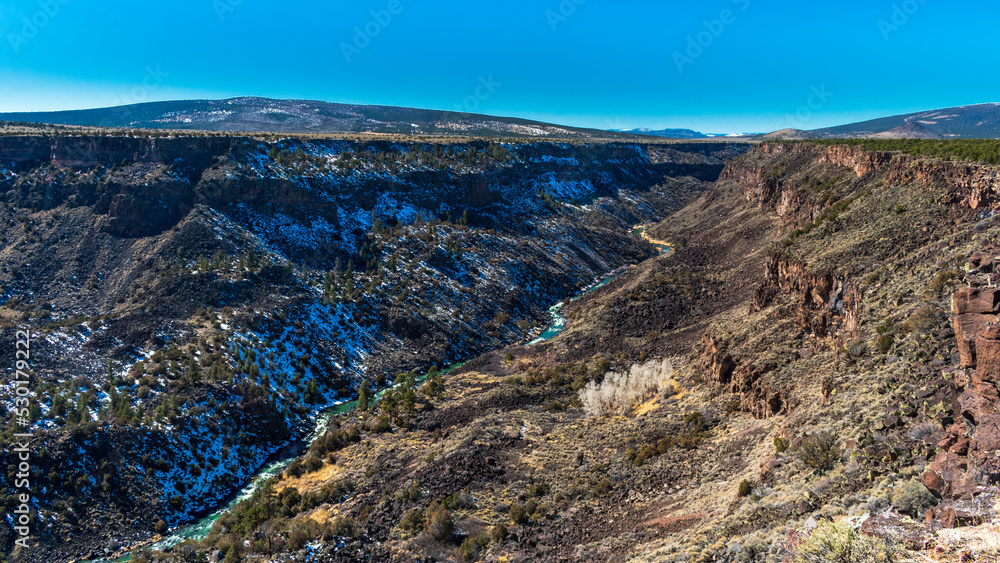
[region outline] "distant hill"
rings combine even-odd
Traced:
[[[613,130],[616,132],[640,135],[652,136],[668,138],[691,139],[702,139],[709,138],[710,136],[700,132],[689,129],[673,129],[653,130],[646,128],[639,128],[628,130]]]
[[[808,131],[797,129],[785,129],[766,134],[759,136],[763,140],[806,140],[815,138],[814,134]]]
[[[787,129],[764,135],[763,139],[822,139],[826,138],[929,139],[1000,138],[1000,103],[988,103],[927,111],[881,118],[857,123],[808,131]]]
[[[633,134],[563,126],[523,119],[444,111],[386,106],[344,104],[313,101],[243,97],[223,100],[195,100],[154,102],[107,108],[50,112],[0,113],[0,120],[80,126],[247,132],[306,133],[331,134],[354,133],[452,135],[498,137],[541,137],[583,139],[637,139]]]

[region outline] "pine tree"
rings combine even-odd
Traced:
[[[344,279],[342,295],[343,299],[348,300],[353,299],[354,289],[354,273],[353,262],[349,261],[347,270],[344,275]]]
[[[369,382],[365,380],[360,387],[358,397],[358,410],[366,411],[369,409],[372,397],[371,396],[371,391],[369,386]]]

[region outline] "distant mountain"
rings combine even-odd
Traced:
[[[539,137],[585,139],[636,139],[632,134],[563,126],[523,119],[444,111],[386,106],[344,104],[313,101],[244,97],[222,100],[195,100],[154,102],[107,108],[50,112],[0,113],[0,120],[80,126],[247,132],[306,133],[330,134],[353,133],[452,135],[498,137]]]
[[[694,130],[686,129],[673,129],[653,130],[646,128],[639,128],[628,130],[613,130],[616,132],[632,134],[670,138],[691,139],[698,139],[709,138],[710,136]]]
[[[804,130],[788,128],[759,136],[763,140],[806,140],[816,138],[815,134]]]
[[[882,118],[856,123],[810,131],[786,130],[778,131],[762,137],[766,139],[794,139],[855,138],[898,139],[902,138],[927,139],[1000,138],[1000,103],[988,103],[927,111]]]

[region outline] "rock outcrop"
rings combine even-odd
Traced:
[[[970,260],[969,286],[959,288],[952,297],[953,324],[962,366],[967,376],[956,375],[951,382],[957,397],[957,412],[961,415],[958,421],[947,428],[944,437],[937,442],[938,450],[922,477],[922,482],[935,494],[945,499],[971,501],[983,494],[1000,479],[1000,395],[997,388],[1000,383],[1000,328],[997,324],[997,314],[1000,310],[1000,288],[978,286],[975,274],[985,264],[991,268],[993,255],[976,252]],[[947,504],[931,516],[940,519],[948,526],[961,525],[968,510]]]
[[[771,389],[765,381],[764,375],[774,370],[776,366],[770,365],[758,369],[748,365],[739,365],[726,351],[724,342],[709,331],[703,335],[701,343],[700,366],[705,377],[729,392],[740,395],[740,408],[757,418],[766,418],[780,414],[787,410],[787,401],[782,393]]]
[[[883,151],[867,151],[858,146],[840,145],[824,146],[809,144],[765,143],[756,148],[757,154],[787,162],[804,161],[844,169],[859,178],[872,174],[883,174],[885,183],[894,184],[917,181],[938,188],[954,202],[975,209],[1000,209],[1000,172],[995,165],[932,160],[916,156]],[[747,187],[747,200],[758,204],[771,206],[784,218],[796,214],[800,216],[818,215],[817,208],[822,202],[811,202],[808,197],[798,193],[795,186],[785,186],[771,169],[756,166],[748,168],[745,163],[736,162],[723,172],[722,179],[735,179]]]

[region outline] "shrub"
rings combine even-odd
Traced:
[[[297,551],[303,548],[309,539],[308,534],[300,528],[297,528],[290,533],[288,540],[288,546],[291,551]]]
[[[544,496],[549,493],[550,489],[546,484],[542,483],[537,483],[539,484],[534,484],[529,487],[529,494],[533,497],[540,497]]]
[[[454,534],[454,523],[451,511],[447,509],[442,505],[438,503],[433,503],[428,509],[425,530],[434,538],[438,540],[444,540],[452,538]]]
[[[462,561],[471,562],[475,561],[478,556],[480,551],[479,546],[475,539],[476,538],[469,537],[464,540],[459,549],[459,555]]]
[[[419,483],[413,480],[409,485],[397,492],[394,498],[396,501],[403,502],[414,502],[420,499],[421,495],[421,488]]]
[[[464,540],[459,549],[459,554],[463,561],[470,562],[475,561],[483,550],[490,544],[490,537],[486,534],[475,537],[469,537]]]
[[[947,270],[938,273],[929,283],[928,288],[934,295],[939,295],[945,288],[949,284],[961,276],[961,271],[951,270]]]
[[[161,519],[156,522],[155,527],[155,533],[162,535],[167,532],[168,528],[167,523]]]
[[[452,510],[463,508],[465,509],[472,508],[475,506],[474,500],[467,488],[460,491],[457,491],[443,500],[442,503],[445,508]]]
[[[526,509],[523,505],[516,504],[511,506],[509,514],[511,522],[520,525],[526,524],[529,520],[529,516]]]
[[[739,400],[731,400],[726,403],[724,408],[724,412],[727,416],[735,414],[741,410],[741,404]]]
[[[841,447],[836,436],[829,432],[821,432],[803,439],[794,452],[805,465],[815,470],[822,472],[828,471],[833,468],[840,459]]]
[[[845,523],[834,523],[822,521],[809,537],[805,538],[798,548],[795,563],[891,563],[893,559],[893,549],[881,539],[860,534]]]
[[[751,482],[745,479],[739,483],[738,488],[738,497],[743,498],[749,496],[753,489],[753,486]]]
[[[936,505],[937,503],[936,499],[930,491],[920,482],[912,478],[911,480],[901,485],[896,491],[892,499],[892,505],[898,511],[917,518],[926,510]]]
[[[853,360],[861,359],[867,351],[867,344],[863,341],[859,340],[849,344],[845,349],[848,356]]]
[[[773,442],[777,453],[782,453],[788,450],[789,446],[788,440],[784,439],[779,436],[775,436]]]
[[[243,560],[239,547],[235,544],[232,544],[228,549],[225,557],[222,563],[241,563]]]
[[[918,310],[905,321],[899,324],[900,331],[904,334],[925,332],[933,328],[938,325],[943,317],[941,314],[940,309],[932,305],[926,305]]]
[[[894,335],[890,333],[886,333],[880,335],[876,340],[875,346],[880,354],[887,354],[891,350],[894,343],[895,339]]]
[[[695,432],[704,432],[708,430],[708,425],[703,413],[695,411],[685,415],[684,420],[688,430]]]
[[[503,523],[499,523],[492,527],[490,532],[490,536],[493,542],[498,544],[502,542],[507,538],[508,532],[507,527]]]
[[[413,532],[422,529],[425,523],[423,511],[417,507],[408,511],[401,520],[399,525],[402,530],[408,532]]]
[[[389,416],[383,414],[378,418],[376,423],[374,423],[371,431],[382,434],[387,433],[391,431],[391,424]]]
[[[326,535],[331,536],[324,539],[331,539],[334,537],[355,537],[356,523],[352,518],[346,517],[341,517],[334,520],[327,526]]]
[[[578,393],[586,414],[594,417],[609,416],[616,414],[625,414],[645,399],[667,387],[673,388],[674,383],[670,375],[680,367],[678,360],[659,360],[641,364],[634,364],[627,373],[612,372],[605,377],[603,383],[599,384],[595,381],[591,381]]]
[[[608,479],[606,478],[602,480],[593,486],[593,493],[598,496],[603,496],[609,493],[614,488],[613,483]]]

